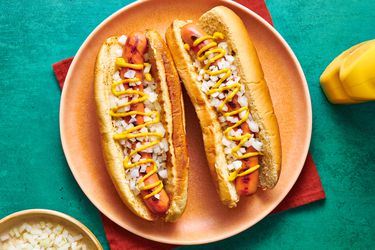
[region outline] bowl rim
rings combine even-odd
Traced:
[[[40,215],[45,215],[61,219],[64,221],[74,225],[78,227],[90,240],[90,241],[94,243],[98,250],[103,250],[103,248],[100,243],[98,239],[96,237],[86,226],[76,219],[71,216],[61,212],[53,210],[47,209],[25,209],[27,210],[23,210],[15,212],[6,216],[1,219],[0,220],[0,225],[7,222],[11,221],[17,218],[22,218],[20,217],[35,215],[35,216]]]

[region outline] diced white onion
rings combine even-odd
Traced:
[[[144,165],[141,165],[140,169],[140,173],[145,173],[147,168],[147,165],[143,164]]]
[[[115,54],[117,57],[121,57],[123,52],[123,50],[121,49],[117,49],[115,50]]]
[[[229,63],[235,62],[234,61],[234,57],[230,55],[226,55],[225,58]]]
[[[165,179],[169,178],[168,177],[168,173],[166,169],[163,169],[158,172],[158,173],[160,177],[160,178]]]
[[[231,154],[231,150],[232,152],[231,148],[227,147],[226,148],[225,146],[224,153],[228,155],[229,154]]]
[[[2,241],[2,242],[7,240],[10,239],[9,235],[8,234],[0,236],[0,241]]]
[[[72,236],[72,232],[66,228],[58,224],[53,224],[49,222],[45,223],[44,221],[38,222],[35,221],[29,224],[24,222],[21,226],[12,228],[0,236],[0,249],[14,250],[23,249],[29,250],[50,249],[75,249],[76,246],[80,246],[80,249],[87,249],[85,244],[82,241],[83,235]]]
[[[248,106],[248,102],[246,97],[244,96],[242,96],[238,98],[238,102],[241,106],[242,107],[247,107]]]
[[[119,71],[116,71],[113,76],[113,80],[116,82],[120,81],[121,79],[120,74],[119,76]]]
[[[132,70],[133,69],[129,69],[125,72],[124,77],[130,79],[135,77],[136,71]]]
[[[237,160],[233,162],[232,163],[232,164],[235,170],[237,170],[241,168],[242,164],[242,162],[238,160]]]
[[[153,119],[148,116],[144,116],[144,122],[146,122],[153,121],[151,120]]]
[[[231,172],[234,168],[234,167],[232,163],[230,164],[228,164],[227,167]]]
[[[123,84],[120,84],[120,86],[119,84],[117,88],[120,90],[118,91],[125,91],[125,86],[124,88]]]
[[[151,92],[150,94],[149,92],[149,101],[153,103],[157,100],[157,94],[155,92]]]
[[[229,147],[231,145],[231,141],[229,140],[225,137],[223,137],[222,140],[223,145]]]
[[[159,146],[155,146],[154,148],[153,146],[153,151],[155,154],[159,154],[161,151],[160,147]]]
[[[221,101],[216,98],[212,98],[210,103],[212,104],[210,105],[216,108],[220,106],[221,102]]]
[[[251,138],[243,144],[244,148],[245,146],[246,148],[251,146],[252,144],[252,142],[253,138]]]
[[[153,127],[154,130],[162,135],[163,138],[164,136],[166,131],[165,130],[162,124],[160,122],[159,124],[155,124]]]
[[[118,38],[118,42],[123,45],[125,45],[127,38],[125,35],[123,35]]]
[[[228,121],[232,123],[236,123],[240,120],[236,117],[228,116],[226,117],[227,121]]]
[[[252,146],[255,150],[260,151],[262,151],[262,144],[263,146],[262,142],[256,139],[255,138],[252,142]]]
[[[136,184],[135,180],[130,180],[130,189],[135,190],[136,186]]]
[[[151,66],[151,64],[150,64],[146,66],[145,66],[143,71],[145,74],[150,72]]]
[[[124,98],[122,98],[118,100],[118,104],[119,106],[124,105],[128,102],[128,100],[125,96]]]
[[[161,148],[165,150],[163,151],[166,152],[169,150],[168,142],[164,137],[161,142]]]
[[[78,241],[82,239],[84,237],[82,236],[84,235],[80,234],[73,237],[74,242],[75,241]]]
[[[121,126],[125,127],[123,128],[127,127],[128,124],[124,121],[126,120],[121,119],[120,122]]]
[[[239,115],[239,116],[241,119],[245,117],[246,117],[247,111],[245,110],[243,111],[241,111]]]
[[[132,142],[134,142],[138,139],[135,138],[131,138],[129,140]]]
[[[132,160],[134,161],[132,162],[137,162],[141,159],[141,155],[137,154],[134,155]]]
[[[144,127],[140,129],[140,132],[143,133],[147,133],[148,131],[147,127]]]
[[[209,70],[214,72],[217,71],[218,71],[218,67],[213,65],[209,67]]]
[[[142,143],[138,142],[137,142],[135,146],[136,149],[139,149],[142,145]]]
[[[228,44],[225,42],[220,42],[218,45],[218,47],[224,49],[228,54]]]
[[[133,178],[135,178],[139,177],[139,171],[137,167],[133,167],[135,168],[132,168],[130,172],[130,176]]]
[[[206,82],[203,82],[201,86],[201,88],[202,92],[207,93],[209,89],[209,87]]]
[[[135,126],[131,123],[129,123],[126,127],[127,131],[128,130],[134,127]]]
[[[257,123],[255,121],[251,120],[247,120],[247,122],[251,131],[255,133],[258,133],[259,131],[259,127]]]

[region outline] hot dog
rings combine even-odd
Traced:
[[[259,189],[270,189],[275,186],[279,178],[281,167],[281,145],[278,125],[269,92],[257,54],[246,29],[240,18],[231,10],[222,6],[218,6],[203,14],[197,23],[187,21],[175,20],[166,32],[166,39],[180,77],[196,110],[202,129],[206,154],[213,179],[222,202],[230,207],[235,207],[241,196],[253,195]]]
[[[212,39],[206,39],[201,42],[198,45],[194,46],[194,41],[199,38],[203,37],[207,35],[200,27],[194,24],[190,23],[182,27],[181,31],[181,35],[183,40],[191,49],[194,54],[198,54],[201,49],[210,44],[215,43]],[[255,193],[257,189],[258,183],[258,168],[255,171],[247,175],[241,176],[235,179],[235,185],[238,195],[249,195]],[[240,174],[249,169],[253,167],[258,165],[258,155],[255,155],[252,157],[242,159],[242,165],[239,171],[239,175]],[[229,112],[232,112],[241,108],[236,95],[231,100],[226,103]],[[239,125],[241,126],[235,128],[235,132],[240,128],[242,129],[244,134],[255,135],[250,130],[249,126],[245,121]],[[251,146],[247,148],[246,153],[255,152],[257,151]],[[220,58],[212,62],[212,66],[213,65],[217,66],[217,63],[224,60]],[[216,44],[215,46],[210,46],[210,50],[215,50],[218,48]],[[232,126],[236,124],[226,121],[227,126]],[[238,115],[235,116],[239,119],[241,118]]]
[[[95,72],[95,95],[100,132],[101,132],[103,153],[107,170],[118,193],[123,201],[133,213],[144,219],[152,221],[159,219],[167,221],[174,221],[181,216],[186,206],[188,174],[188,160],[184,125],[183,108],[183,101],[177,72],[175,68],[169,51],[159,34],[153,30],[144,32],[135,32],[125,36],[108,38],[101,48],[97,58]]]

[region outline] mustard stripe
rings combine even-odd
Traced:
[[[260,165],[256,165],[250,168],[245,171],[242,172],[237,175],[238,176],[244,176],[253,172],[257,170],[258,168],[259,170]]]
[[[116,58],[116,66],[126,68],[132,68],[130,69],[140,70],[144,68],[144,64],[135,64],[127,63],[124,58]]]
[[[235,129],[240,127],[248,119],[250,112],[248,107],[242,107],[233,111],[225,112],[223,110],[227,103],[231,101],[236,94],[240,91],[241,87],[240,83],[234,83],[228,86],[221,87],[221,84],[227,80],[232,74],[231,68],[226,68],[215,71],[210,70],[210,66],[225,56],[226,52],[224,49],[216,48],[217,44],[214,40],[224,39],[224,35],[219,32],[215,32],[213,36],[206,35],[199,38],[194,41],[193,46],[197,46],[206,40],[212,39],[213,41],[205,45],[198,51],[197,56],[198,61],[205,63],[204,67],[205,73],[211,76],[221,76],[214,86],[207,91],[207,95],[211,95],[215,93],[221,93],[224,91],[230,91],[225,99],[220,104],[217,109],[226,117],[240,114],[241,112],[246,111],[245,115],[237,122],[224,130],[224,134],[227,139],[230,140],[239,142],[236,147],[232,149],[231,153],[238,159],[243,159],[257,156],[262,154],[259,152],[250,152],[242,155],[238,155],[238,151],[253,135],[248,133],[238,136],[231,136],[230,132]],[[239,174],[242,167],[229,174],[229,181],[234,181],[239,176],[243,176],[251,173],[255,171],[260,167],[257,165]],[[208,59],[213,54],[215,55],[209,59]]]
[[[162,138],[161,134],[156,132],[132,133],[143,128],[160,122],[160,114],[156,111],[152,111],[148,113],[139,111],[119,112],[121,109],[137,103],[142,103],[150,97],[143,92],[138,90],[131,90],[117,91],[117,87],[122,84],[133,83],[141,81],[139,78],[131,78],[129,79],[125,79],[112,83],[111,90],[113,95],[117,97],[124,95],[138,95],[139,97],[120,105],[114,107],[110,109],[109,114],[113,117],[122,118],[130,116],[147,116],[152,118],[152,120],[138,125],[128,129],[121,133],[118,133],[113,136],[113,140],[119,140],[151,136],[155,137],[155,140],[138,148],[133,149],[129,154],[125,156],[123,163],[124,169],[130,169],[145,164],[149,164],[153,165],[153,170],[143,176],[137,183],[141,191],[145,191],[154,189],[151,193],[144,196],[143,199],[147,199],[162,191],[163,187],[163,182],[160,180],[144,187],[145,180],[157,172],[157,167],[156,162],[152,159],[145,159],[141,158],[138,162],[132,163],[131,160],[133,156],[139,153],[160,143]],[[116,65],[119,67],[124,67],[139,70],[143,69],[144,66],[148,66],[148,63],[140,64],[132,64],[128,63],[122,58],[116,58]],[[151,74],[145,74],[146,80],[151,81],[152,79]]]

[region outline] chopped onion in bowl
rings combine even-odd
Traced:
[[[59,224],[42,221],[39,222],[35,221],[25,222],[20,226],[11,228],[8,232],[3,233],[0,237],[0,249],[9,250],[28,249],[32,250],[37,249],[68,249],[70,250],[87,249],[86,245],[83,241],[85,237],[81,234],[77,234],[69,229]]]

